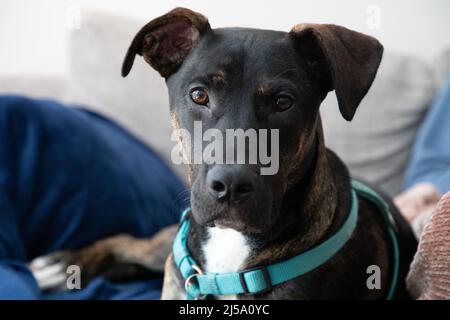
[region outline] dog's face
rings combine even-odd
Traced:
[[[258,140],[248,141],[246,150],[247,154],[245,164],[195,163],[191,165],[191,204],[197,223],[229,227],[240,231],[255,232],[266,230],[273,224],[289,180],[293,180],[294,163],[301,165],[302,158],[309,150],[320,98],[317,87],[309,79],[299,60],[299,56],[292,42],[285,33],[247,29],[221,29],[205,35],[177,72],[167,79],[169,91],[171,110],[179,126],[186,129],[190,132],[194,132],[194,121],[201,121],[203,132],[211,128],[219,129],[226,138],[226,129],[255,129],[257,133],[266,128],[268,151],[274,151],[271,137],[272,129],[278,129],[277,149],[272,156],[272,174],[262,175],[261,168],[265,166],[259,161],[249,164],[250,152],[258,153],[255,148],[252,152],[249,143],[258,144]],[[237,145],[233,148],[237,157]],[[209,144],[205,141],[204,148]],[[230,150],[226,147],[224,153]]]
[[[210,226],[229,227],[242,232],[259,233],[268,231],[280,217],[280,207],[286,191],[304,176],[314,148],[319,105],[329,91],[336,90],[342,115],[348,120],[352,118],[357,106],[371,85],[381,59],[382,47],[375,39],[340,27],[329,25],[303,25],[295,27],[290,33],[272,31],[236,28],[211,29],[207,20],[201,15],[186,9],[178,8],[152,21],[142,28],[133,41],[124,62],[122,73],[126,75],[130,70],[136,53],[141,55],[166,78],[169,91],[171,113],[174,127],[186,129],[191,133],[195,132],[195,123],[201,124],[203,134],[210,129],[223,134],[224,147],[216,146],[216,150],[222,150],[225,158],[231,150],[226,144],[229,129],[255,129],[257,146],[252,147],[248,137],[243,164],[218,163],[204,158],[199,163],[194,161],[195,153],[202,152],[213,142],[221,141],[215,137],[208,141],[200,136],[202,149],[196,149],[192,142],[181,141],[185,151],[189,150],[192,212],[197,223]],[[272,164],[262,160],[259,149],[265,142]],[[229,160],[236,160],[239,146],[237,142],[232,148],[234,154]],[[270,174],[261,174],[269,166],[271,166]],[[249,160],[256,151],[256,161]]]

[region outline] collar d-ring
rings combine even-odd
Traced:
[[[194,280],[197,275],[203,275],[204,273],[198,265],[194,264],[193,266],[192,264],[192,269],[196,271],[185,279],[185,289],[186,293],[189,293],[193,291],[191,289],[190,291],[190,286],[195,286],[198,288],[196,288],[199,293],[194,295],[194,299],[199,300],[204,299],[207,295],[205,294],[201,295],[198,286],[199,286],[197,281],[197,283],[193,282],[197,280]]]

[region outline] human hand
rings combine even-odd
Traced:
[[[435,209],[438,202],[441,197],[441,195],[435,186],[430,183],[419,183],[400,194],[394,198],[394,202],[408,222],[412,222],[415,218],[424,213],[430,212]]]

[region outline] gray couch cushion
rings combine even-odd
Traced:
[[[69,66],[68,95],[65,100],[70,102],[84,104],[93,110],[108,116],[123,125],[144,141],[149,144],[171,164],[170,157],[170,150],[175,144],[169,140],[171,132],[167,91],[164,81],[157,72],[151,69],[141,58],[137,57],[132,71],[127,78],[122,78],[120,74],[121,66],[126,51],[135,34],[145,22],[93,11],[83,12],[81,29],[71,31],[69,43]],[[174,168],[181,174],[184,170],[178,166]]]
[[[440,88],[445,85],[445,83],[448,79],[450,75],[450,48],[447,48],[436,57],[433,61],[432,66],[436,77],[436,81],[439,89]]]
[[[0,76],[0,94],[24,94],[32,97],[45,98],[60,100],[65,97],[67,88],[66,82],[64,77],[52,76],[44,77],[32,75],[20,75],[16,76]]]
[[[435,92],[435,88],[433,71],[421,60],[411,57],[386,53],[384,57],[376,79],[371,89],[360,105],[352,122],[346,122],[339,113],[334,93],[328,96],[321,108],[326,144],[338,154],[348,166],[352,175],[363,178],[379,187],[392,196],[402,191],[403,178],[417,130]]]
[[[354,120],[350,124],[342,119],[337,108],[334,93],[329,95],[321,109],[323,118],[326,142],[348,165],[353,175],[361,177],[379,186],[392,195],[401,191],[404,173],[418,126],[435,91],[434,78],[431,70],[420,60],[410,57],[396,55],[387,53],[384,57],[378,76],[372,88],[357,112]],[[123,80],[120,75],[121,63],[127,48],[134,35],[146,21],[136,21],[128,18],[89,11],[83,12],[82,29],[72,31],[70,39],[69,101],[83,103],[92,109],[107,115],[124,125],[143,140],[151,145],[183,176],[184,168],[174,166],[170,159],[170,151],[174,144],[170,139],[170,125],[167,93],[163,79],[144,62],[141,58],[137,58],[131,74]]]

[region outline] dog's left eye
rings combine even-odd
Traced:
[[[280,112],[284,111],[290,108],[293,104],[293,99],[288,96],[284,95],[280,95],[276,97],[275,102],[275,111]]]
[[[209,97],[207,91],[203,88],[195,88],[190,92],[190,96],[193,102],[200,105],[207,105],[209,102]]]

